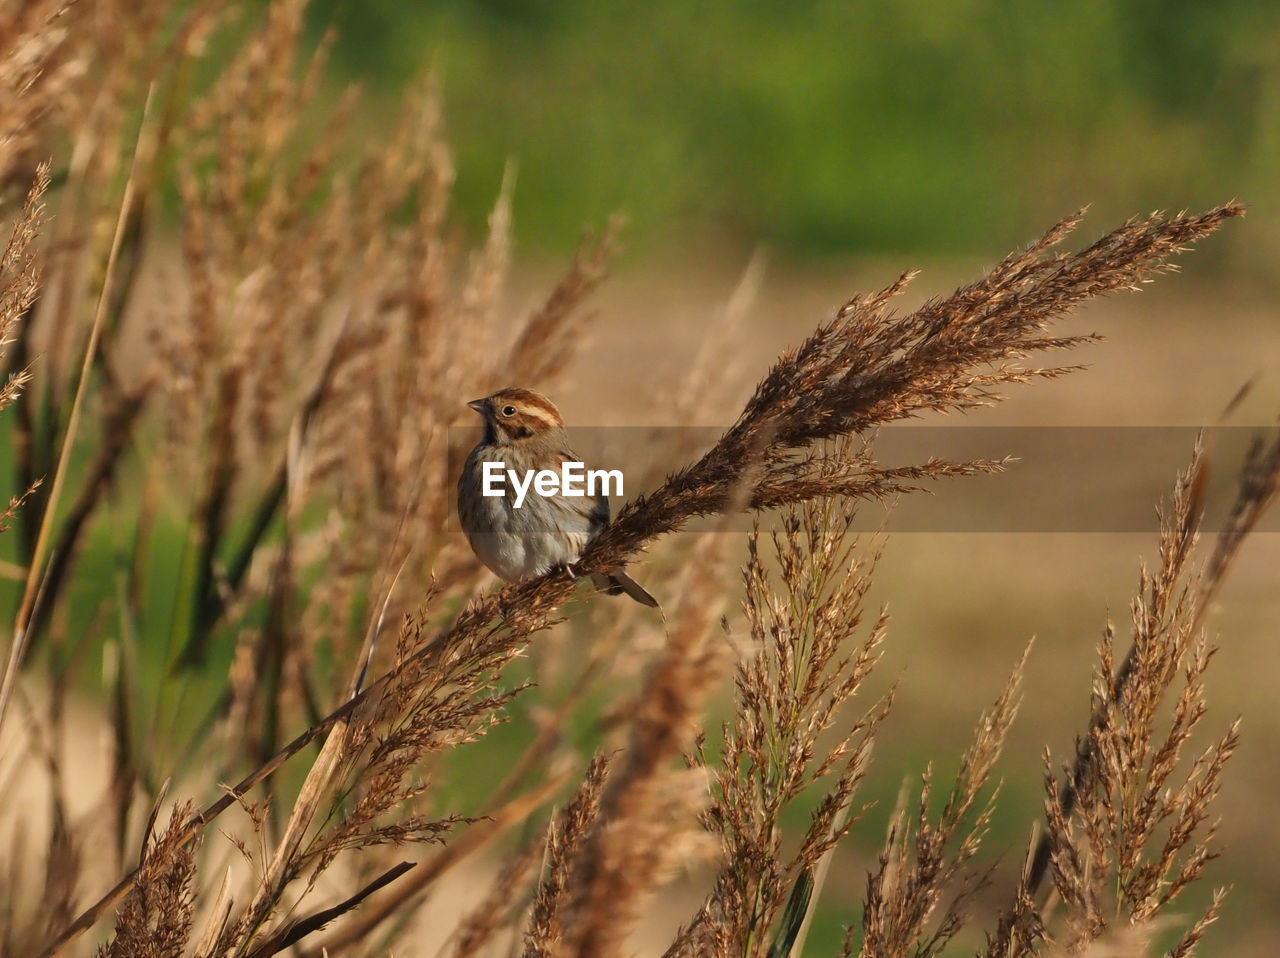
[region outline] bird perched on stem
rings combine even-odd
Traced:
[[[501,468],[490,466],[490,475],[527,476],[544,470],[560,474],[563,464],[581,462],[568,444],[560,414],[550,399],[530,389],[508,388],[467,404],[484,418],[484,435],[466,459],[458,484],[458,510],[461,524],[478,559],[508,583],[563,567],[572,575],[572,567],[592,540],[610,521],[609,500],[604,491],[578,496],[565,495],[563,489],[552,495],[541,495],[526,481],[527,494],[522,499],[513,481],[491,482],[489,488],[501,487],[501,495],[485,495],[485,463],[501,463]],[[610,595],[625,594],[644,605],[657,608],[658,602],[621,568],[590,575],[596,587]]]

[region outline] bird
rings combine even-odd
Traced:
[[[574,576],[573,566],[591,542],[609,525],[610,517],[609,499],[604,488],[579,496],[539,494],[529,477],[541,469],[560,474],[564,463],[582,464],[569,446],[561,415],[552,401],[535,390],[511,386],[466,404],[483,418],[484,434],[465,461],[458,483],[458,512],[461,525],[479,561],[505,581],[514,582],[562,567]],[[645,606],[659,608],[658,601],[621,568],[590,574],[595,587],[610,595],[625,594]],[[500,494],[485,495],[486,480],[503,479],[489,482],[490,491],[502,490]]]

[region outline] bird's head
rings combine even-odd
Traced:
[[[563,427],[563,422],[555,405],[539,392],[523,388],[506,388],[484,398],[472,401],[467,404],[484,418],[487,441],[496,445],[508,445],[543,436]]]

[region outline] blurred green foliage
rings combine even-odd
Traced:
[[[458,203],[469,222],[481,223],[509,157],[518,162],[517,229],[522,248],[561,250],[617,208],[630,215],[632,240],[655,251],[699,237],[747,244],[764,241],[782,253],[1001,251],[1089,201],[1107,216],[1158,208],[1205,207],[1238,195],[1256,205],[1274,197],[1280,158],[1280,5],[1268,0],[1084,0],[1080,2],[975,0],[764,3],[759,0],[627,3],[616,0],[463,0],[414,5],[394,0],[313,0],[312,29],[338,28],[337,74],[371,85],[374,99],[391,100],[409,79],[434,66],[443,79],[448,128],[459,162]]]

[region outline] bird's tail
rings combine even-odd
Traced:
[[[636,601],[648,607],[659,608],[657,600],[625,572],[620,570],[609,573],[597,573],[592,575],[592,580],[599,589],[609,595],[626,594]]]

